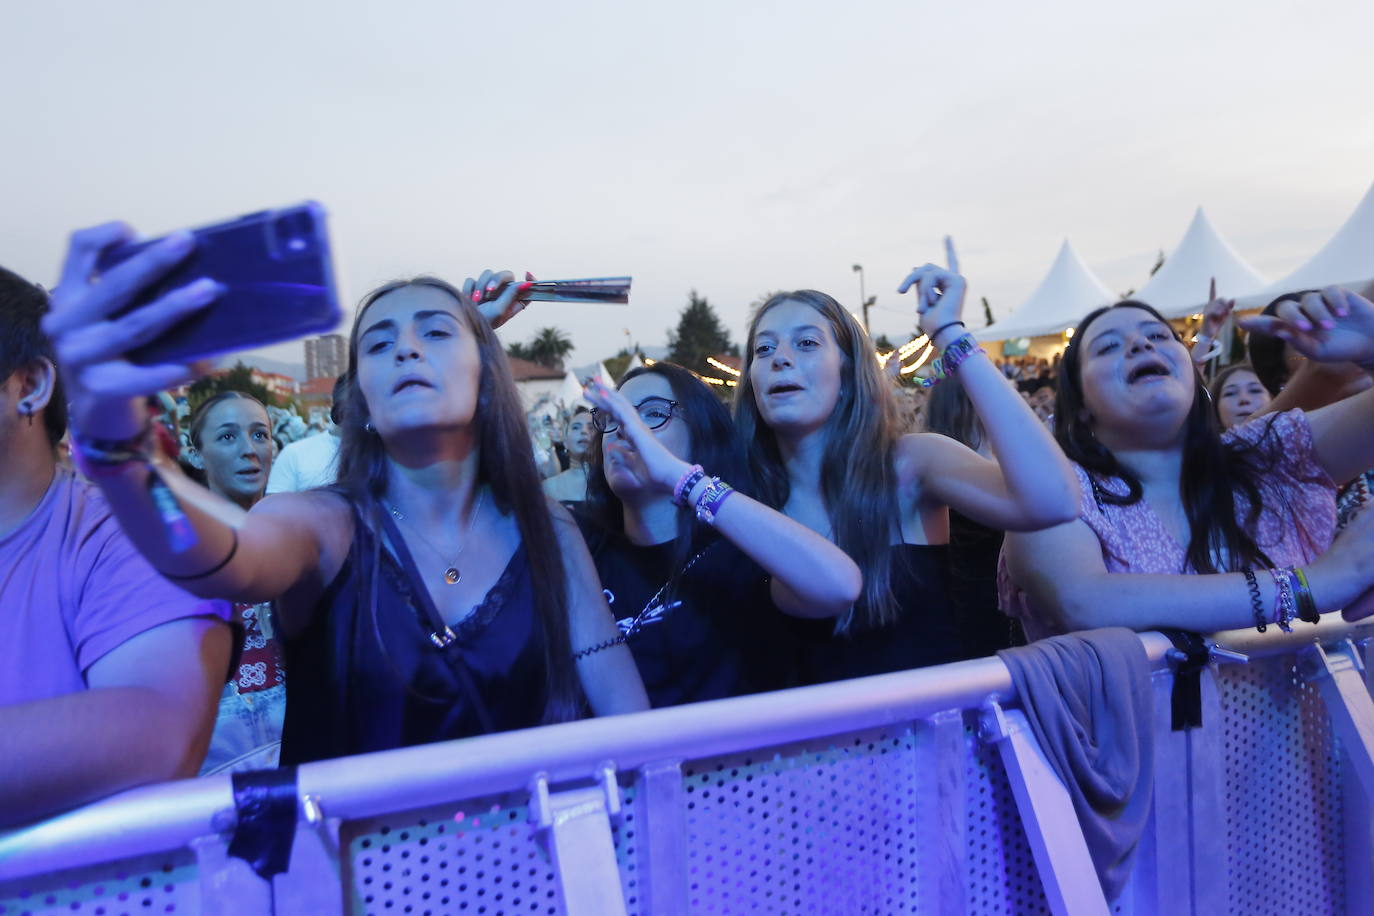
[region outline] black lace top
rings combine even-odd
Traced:
[[[379,547],[377,536],[354,507],[354,537],[347,560],[316,606],[311,623],[299,636],[284,643],[289,690],[280,762],[285,765],[533,726],[543,722],[547,703],[543,640],[534,603],[528,558],[523,545],[516,550],[499,579],[472,613],[452,628],[457,639],[444,650],[434,645],[424,606],[428,599],[403,544],[396,555]]]

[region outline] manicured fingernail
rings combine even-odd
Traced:
[[[493,280],[489,282],[486,286],[486,291],[489,292],[494,291],[497,287],[497,282]]]
[[[199,279],[191,284],[187,289],[188,296],[198,304],[208,303],[218,297],[226,289],[223,285],[208,277]]]
[[[1334,321],[1328,319],[1321,322],[1322,327],[1326,330],[1330,330],[1334,329],[1335,325]]]
[[[190,232],[184,230],[173,233],[166,237],[163,243],[164,247],[169,253],[182,254],[189,252],[194,247],[194,238]]]
[[[482,291],[474,289],[471,297],[474,304],[480,303],[482,298]]]
[[[520,296],[529,291],[534,286],[533,282],[524,282],[519,285],[517,289],[517,296]]]
[[[525,273],[525,281],[534,281],[535,279],[534,275],[528,270]]]

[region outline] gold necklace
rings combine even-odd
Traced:
[[[448,563],[443,573],[444,582],[450,586],[458,584],[461,580],[461,572],[456,565],[457,561],[468,541],[472,526],[479,512],[486,492],[484,487],[479,494],[477,503],[468,519],[467,530],[464,534],[463,542],[454,556],[453,561]],[[445,556],[439,550],[413,526],[409,526],[406,518],[395,505],[388,505],[387,508],[394,518],[407,524],[410,529],[433,554],[443,562]]]

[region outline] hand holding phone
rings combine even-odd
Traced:
[[[143,418],[130,399],[180,384],[198,375],[196,361],[211,355],[291,337],[299,329],[332,328],[339,316],[323,234],[311,236],[319,244],[293,245],[305,232],[322,231],[322,210],[308,204],[310,219],[274,220],[272,214],[260,214],[190,232],[178,232],[157,240],[136,243],[133,231],[124,223],[110,223],[74,233],[43,329],[53,340],[72,407],[72,423],[90,438],[125,439],[142,428]],[[281,296],[259,288],[274,277],[303,277],[304,291]],[[304,300],[306,316],[271,311]]]

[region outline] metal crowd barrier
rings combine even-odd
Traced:
[[[1202,726],[1170,730],[1173,649],[1161,634],[1140,635],[1154,668],[1157,755],[1154,806],[1130,883],[1117,901],[1105,901],[1063,785],[1053,775],[1018,709],[1006,666],[992,658],[837,683],[327,761],[300,767],[289,870],[267,881],[229,851],[237,819],[228,775],[140,788],[0,837],[0,916],[27,914],[472,914],[963,914],[1374,914],[1374,862],[1369,799],[1374,798],[1374,710],[1362,654],[1373,629],[1349,625],[1336,618],[1291,633],[1218,633],[1213,665],[1201,674]]]

